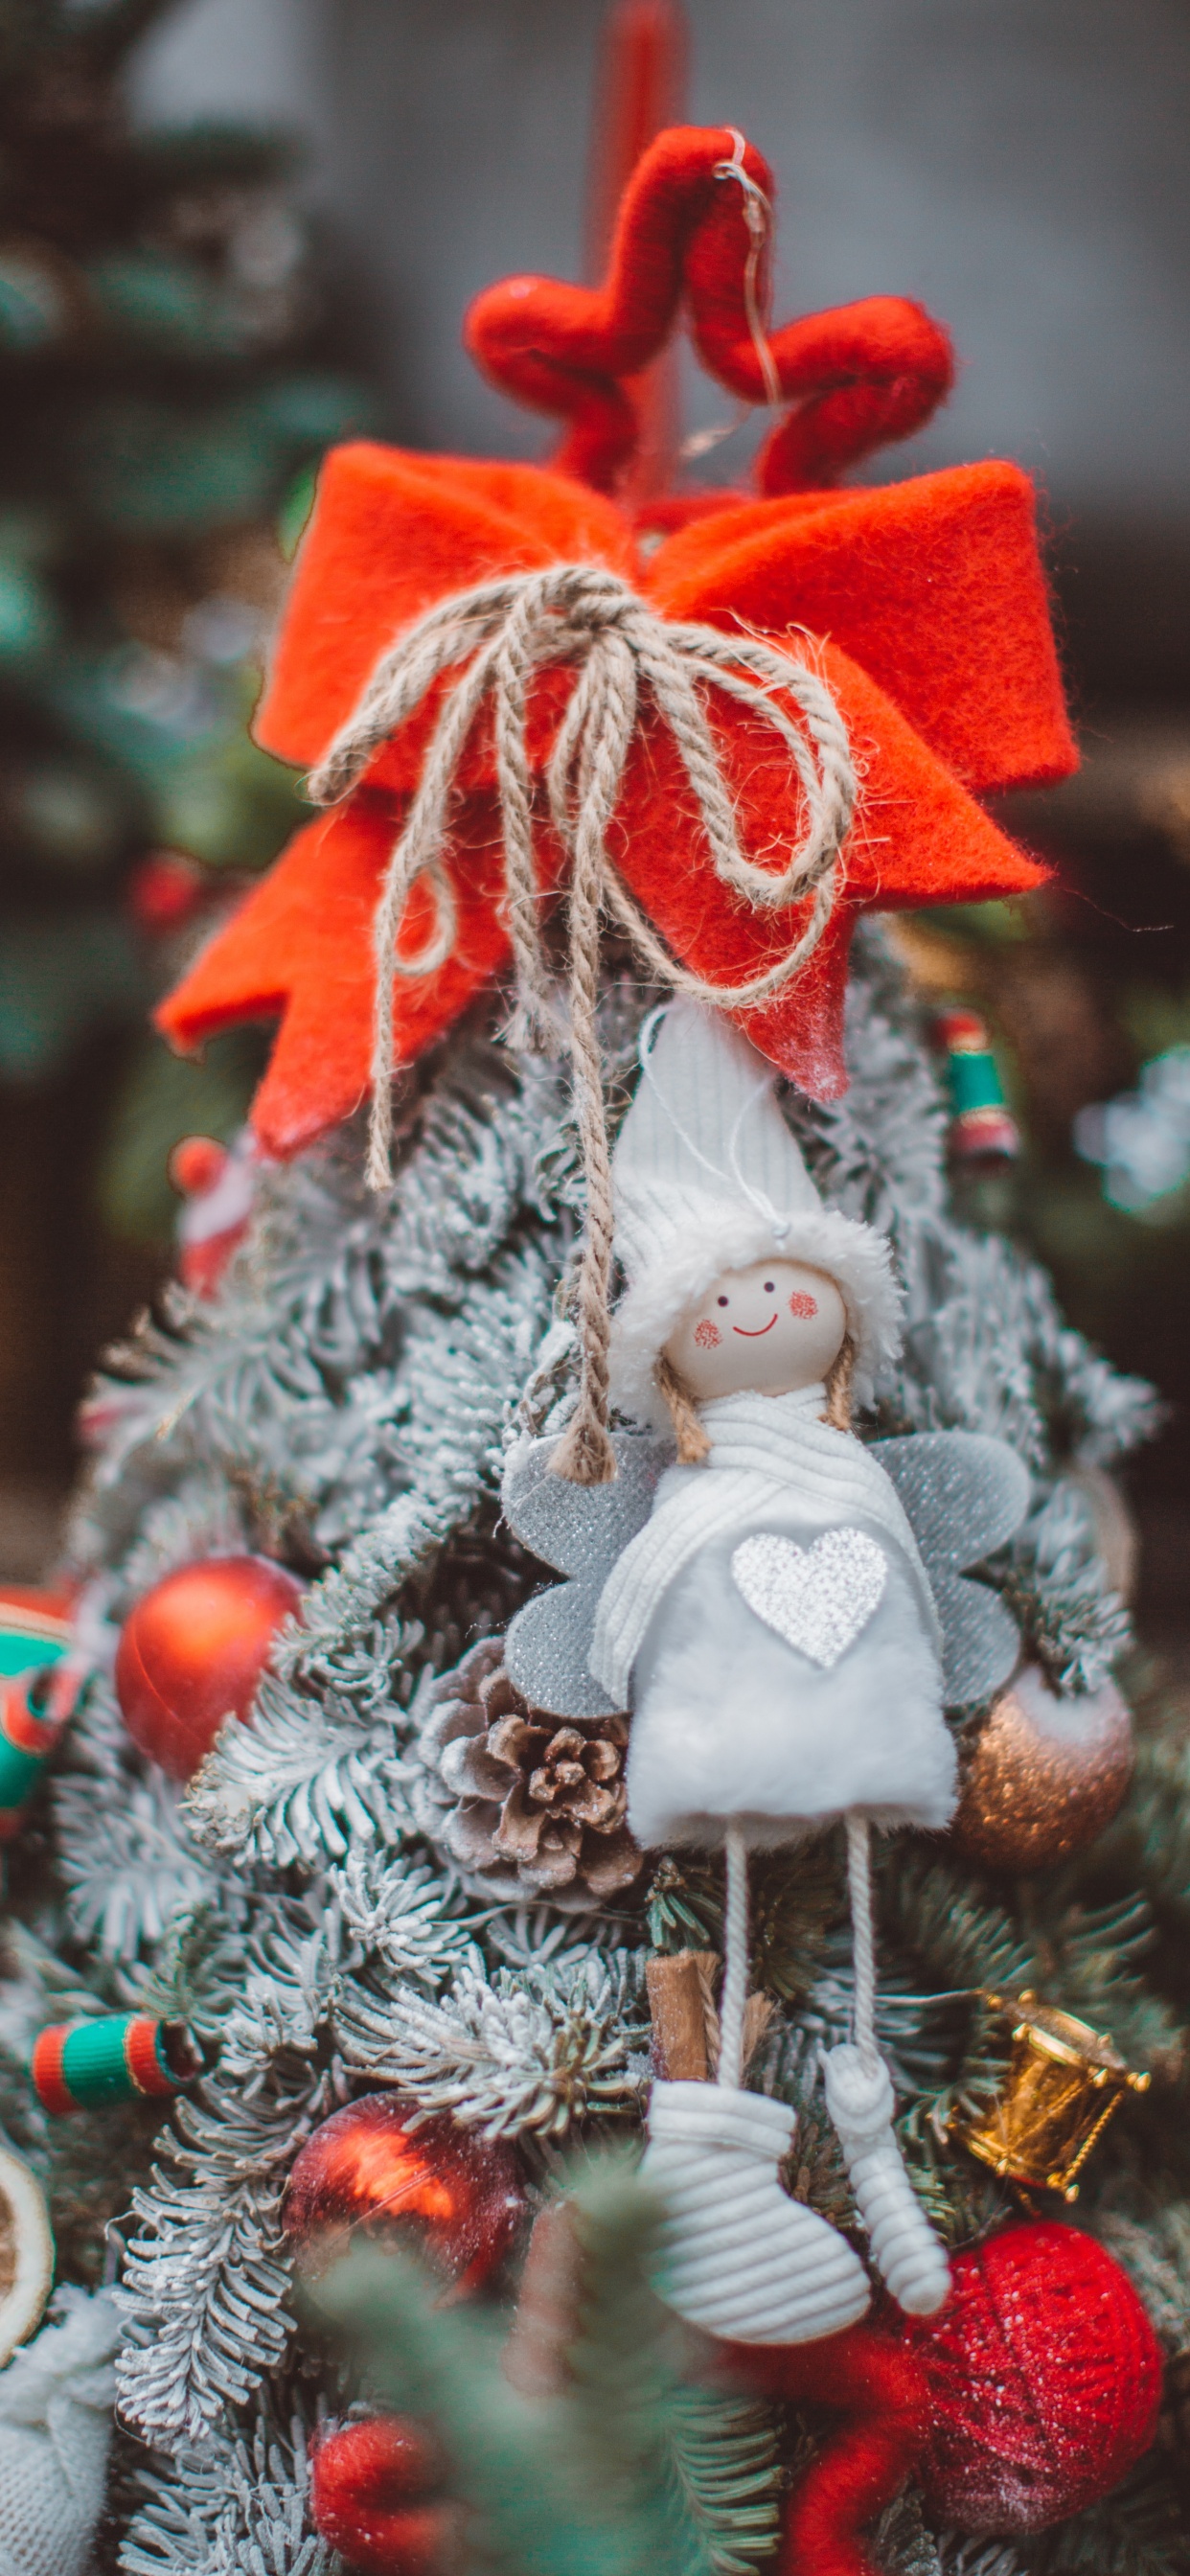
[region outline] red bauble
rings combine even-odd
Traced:
[[[302,2147],[292,2169],[284,2206],[285,2225],[299,2270],[311,2275],[342,2253],[354,2232],[415,2244],[461,2293],[479,2288],[508,2251],[526,2206],[516,2151],[502,2142],[483,2140],[446,2117],[430,2118],[411,2128],[412,2108],[387,2094],[374,2094],[349,2104],[331,2116]]]
[[[965,2532],[1013,2535],[1041,2530],[1104,2498],[1148,2449],[1156,2432],[1162,2373],[1160,2347],[1139,2296],[1114,2258],[1093,2237],[1058,2222],[1021,2223],[954,2258],[952,2296],[937,2317],[904,2320],[901,2335],[924,2368],[929,2394],[929,2432],[916,2472],[932,2512]]]
[[[459,2509],[448,2502],[425,2501],[440,2477],[440,2464],[434,2450],[417,2426],[397,2416],[383,2416],[336,2428],[317,2439],[311,2450],[310,2515],[320,2536],[365,2576],[437,2576],[451,2557]]]
[[[1106,2497],[1148,2448],[1156,2431],[1162,2372],[1160,2351],[1146,2312],[1121,2267],[1093,2238],[1060,2223],[1022,2223],[952,2258],[952,2291],[945,2308],[932,2318],[907,2318],[886,2300],[877,2319],[816,2343],[780,2348],[723,2346],[742,2379],[767,2395],[824,2406],[842,2417],[788,2498],[780,2565],[785,2576],[878,2576],[862,2535],[912,2474],[937,2518],[969,2534],[1007,2537],[1043,2529]]]
[[[261,1557],[242,1555],[201,1560],[166,1577],[141,1598],[125,1621],[115,1662],[115,1684],[124,1721],[134,1742],[176,1779],[188,1779],[200,1767],[229,1715],[244,1719],[248,1715],[278,1627],[299,1608],[303,1588],[284,1569]]]

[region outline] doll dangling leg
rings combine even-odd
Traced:
[[[652,2091],[643,2173],[664,2200],[661,2293],[681,2316],[712,2334],[739,2343],[792,2344],[832,2335],[857,2321],[869,2305],[869,2285],[862,2265],[845,2239],[816,2212],[790,2198],[781,2186],[778,2169],[792,2142],[796,2116],[787,2105],[743,2089],[743,2036],[748,1954],[746,1841],[739,1825],[729,1821],[726,1838],[727,1884],[719,2067],[715,2083],[656,2081]]]
[[[846,1818],[854,1955],[854,2043],[837,2046],[824,2057],[827,2107],[840,2139],[859,2213],[868,2234],[872,2258],[895,2301],[910,2314],[931,2314],[943,2304],[951,2284],[946,2256],[910,2183],[892,2125],[894,2098],[891,2078],[877,2047],[875,2024],[875,1968],[870,1864],[870,1825],[866,1817],[852,1810]]]
[[[744,2022],[747,1996],[749,1943],[747,1846],[739,1823],[728,1821],[725,1840],[724,1968],[720,2000],[720,2042],[716,2081],[720,2088],[738,2091],[743,2087]]]

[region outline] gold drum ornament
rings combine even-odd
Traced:
[[[992,2009],[1013,2017],[1012,2052],[1002,2094],[991,2106],[970,2115],[952,2113],[948,2133],[1000,2176],[1021,2185],[1059,2192],[1067,2202],[1078,2198],[1078,2178],[1092,2150],[1127,2094],[1147,2091],[1151,2078],[1128,2068],[1110,2038],[1061,2010],[1040,2003],[1028,1990],[1016,1998],[987,1993],[983,1999]]]

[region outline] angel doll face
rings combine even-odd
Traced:
[[[840,1289],[825,1273],[798,1262],[772,1259],[721,1275],[682,1316],[665,1346],[665,1355],[697,1404],[746,1390],[776,1397],[824,1381],[842,1346],[848,1326]]]

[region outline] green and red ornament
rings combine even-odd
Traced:
[[[0,1679],[19,1676],[54,1665],[67,1655],[71,1640],[72,1591],[57,1588],[8,1585],[0,1586]]]
[[[74,1705],[77,1677],[68,1661],[71,1638],[71,1594],[46,1588],[10,1586],[0,1589],[0,1843],[14,1838]]]
[[[986,1023],[976,1011],[965,1006],[948,1008],[936,1016],[933,1025],[934,1045],[944,1057],[952,1115],[948,1143],[954,1160],[971,1161],[987,1158],[1015,1159],[1020,1153],[1020,1134],[1006,1106],[1002,1084]]]
[[[184,1138],[171,1151],[168,1167],[170,1181],[184,1202],[177,1226],[179,1272],[183,1285],[199,1298],[208,1299],[217,1293],[229,1261],[248,1230],[254,1202],[256,1156],[251,1137],[245,1134],[231,1147],[201,1134]]]
[[[298,2272],[312,2278],[340,2256],[357,2234],[374,2241],[411,2243],[450,2283],[455,2297],[481,2288],[508,2253],[522,2222],[526,2205],[523,2175],[516,2151],[505,2141],[484,2139],[445,2116],[416,2120],[416,2106],[381,2092],[347,2104],[325,2121],[300,2150],[291,2172],[283,2209],[284,2226]]]
[[[43,1670],[21,1679],[9,1678],[0,1683],[0,1843],[12,1840],[20,1830],[29,1804],[39,1786],[73,1708],[78,1683],[72,1669],[60,1667],[57,1672]]]
[[[124,1623],[115,1662],[115,1688],[126,1727],[135,1744],[177,1780],[189,1780],[202,1765],[228,1718],[247,1719],[278,1629],[299,1610],[303,1586],[282,1567],[265,1558],[244,1554],[197,1561],[165,1577],[138,1601]]]
[[[184,2088],[199,2071],[199,2062],[183,2029],[145,2015],[130,2012],[101,2015],[75,2023],[51,2026],[41,2032],[34,2045],[31,2070],[36,2097],[47,2112],[59,2117],[80,2109],[107,2106],[139,2099],[168,2099]]]

